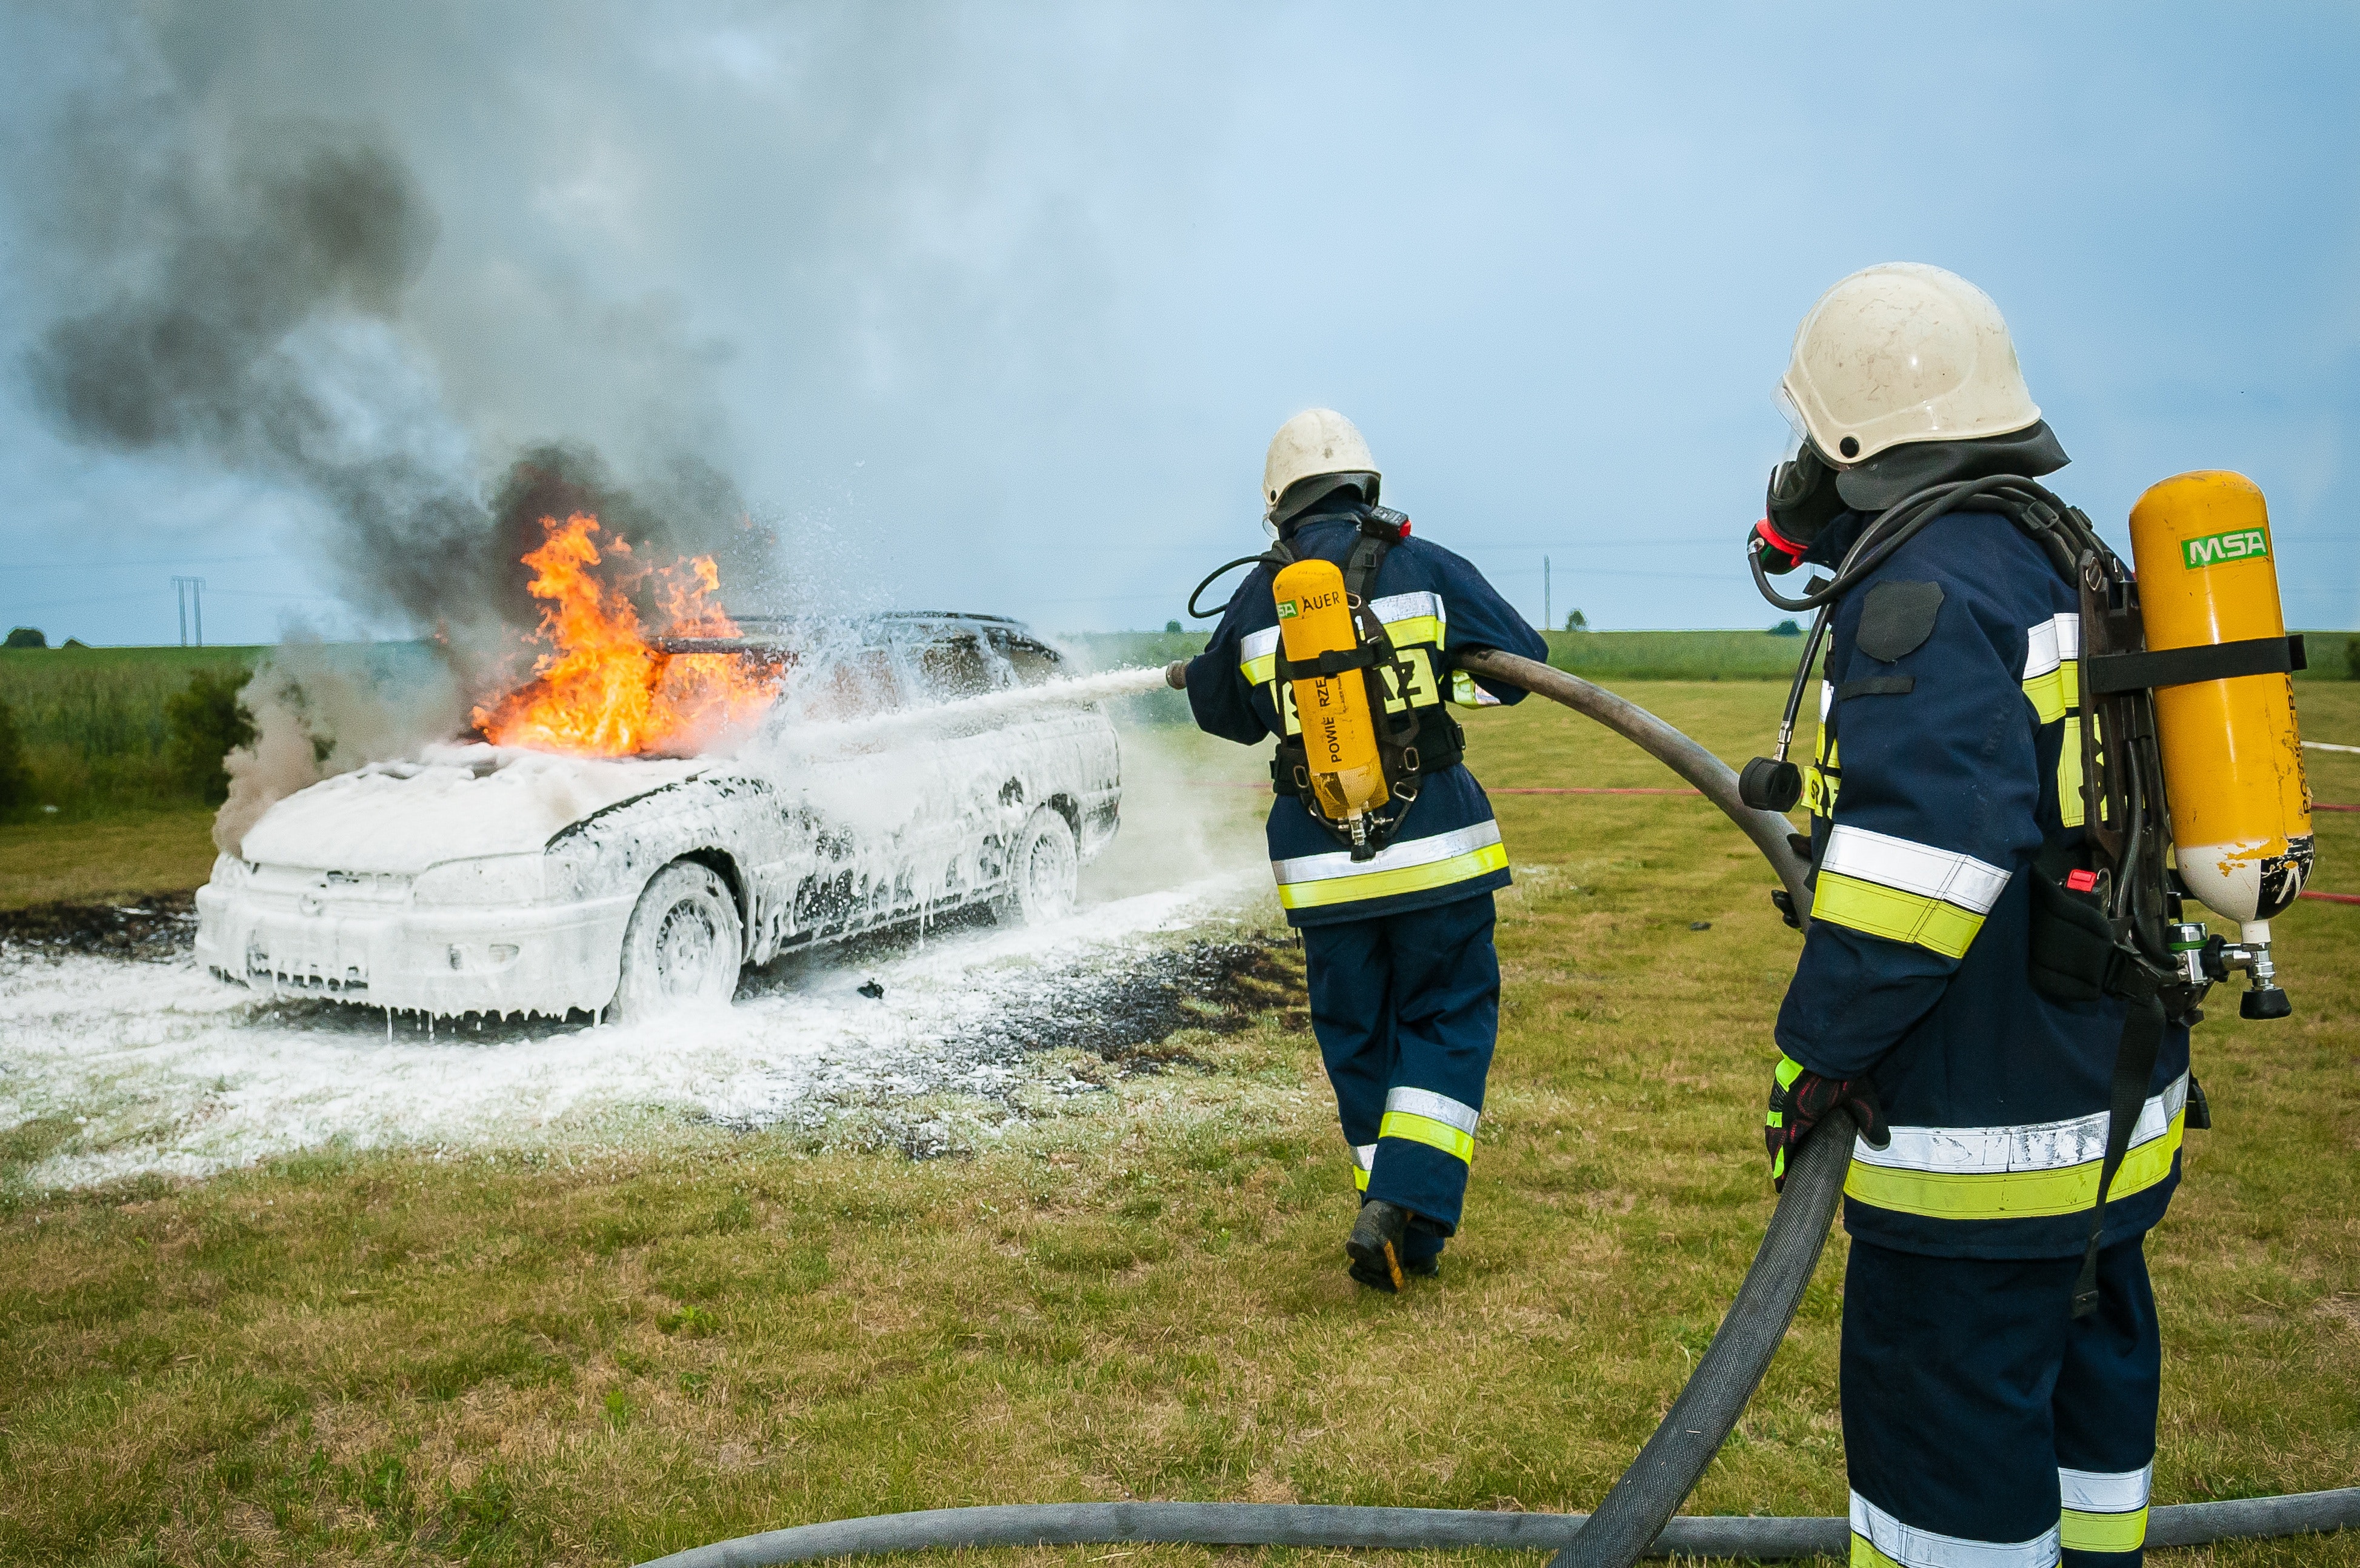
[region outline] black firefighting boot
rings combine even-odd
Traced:
[[[1345,1250],[1351,1260],[1349,1274],[1357,1282],[1388,1292],[1397,1292],[1406,1287],[1402,1250],[1411,1216],[1407,1211],[1381,1200],[1371,1200],[1361,1205]]]

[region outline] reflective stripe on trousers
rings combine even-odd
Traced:
[[[1281,905],[1291,910],[1371,900],[1425,891],[1481,877],[1504,869],[1508,862],[1496,821],[1487,821],[1441,834],[1393,843],[1370,860],[1355,862],[1347,850],[1273,861]]]
[[[2153,1466],[2151,1463],[2139,1470],[2110,1473],[2059,1468],[2062,1510],[2060,1525],[2062,1545],[2068,1549],[2095,1552],[2126,1553],[2143,1547],[2147,1527]]]
[[[2057,1568],[2060,1548],[2060,1530],[2054,1526],[2039,1536],[2019,1542],[1986,1542],[1909,1527],[1853,1491],[1850,1497],[1852,1568]]]
[[[1977,1128],[1895,1126],[1888,1146],[1880,1151],[1857,1143],[1844,1189],[1849,1197],[1879,1207],[1932,1218],[1969,1220],[2050,1216],[2087,1211],[2096,1205],[2109,1114],[2102,1111],[2081,1117],[2042,1124]],[[2145,1102],[2132,1133],[2130,1146],[2108,1192],[2116,1201],[2152,1187],[2169,1175],[2182,1136],[2189,1077],[2185,1073]]]
[[[1401,1138],[1432,1146],[1470,1164],[1480,1112],[1463,1102],[1421,1089],[1396,1086],[1388,1091],[1379,1136]]]

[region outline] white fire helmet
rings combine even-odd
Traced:
[[[1332,473],[1381,473],[1362,436],[1349,420],[1329,409],[1312,409],[1295,415],[1282,425],[1268,446],[1262,487],[1266,509],[1274,509],[1288,488],[1303,478]]]
[[[2027,429],[2042,417],[2024,381],[2006,323],[1993,301],[1970,282],[1940,268],[1918,263],[1888,263],[1856,271],[1827,291],[1802,321],[1795,336],[1790,364],[1780,384],[1779,401],[1789,421],[1833,464],[1848,467],[1907,442],[1973,440]]]

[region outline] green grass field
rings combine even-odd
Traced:
[[[1591,1507],[1645,1436],[1714,1328],[1772,1205],[1758,1140],[1771,1021],[1795,956],[1756,854],[1700,799],[1500,795],[1519,885],[1499,899],[1506,1003],[1466,1224],[1439,1283],[1395,1300],[1356,1290],[1340,1269],[1352,1190],[1312,1041],[1278,1007],[1249,1032],[1186,1040],[1204,1065],[1043,1105],[1032,1124],[972,1156],[918,1163],[807,1135],[671,1125],[629,1146],[524,1157],[322,1151],[199,1183],[38,1194],[20,1175],[74,1130],[38,1122],[0,1135],[0,1552],[5,1562],[627,1563],[701,1541],[785,1524],[903,1508],[1055,1499],[1222,1498],[1568,1509]],[[2205,1025],[2196,1047],[2218,1129],[2190,1136],[2187,1183],[2150,1245],[2168,1347],[2158,1503],[2349,1485],[2360,1463],[2360,908],[2305,902],[2278,924],[2293,1020]],[[1843,1244],[1839,1234],[1760,1396],[1690,1506],[1694,1512],[1838,1513],[1845,1502],[1834,1383]],[[1663,769],[1561,710],[1534,702],[1472,725],[1471,760],[1492,786],[1666,786]],[[1733,759],[1759,749],[1781,693],[1774,684],[1630,686],[1627,692]],[[2156,1555],[2158,1563],[2360,1564],[2360,1542],[2344,1537]],[[2320,817],[2321,885],[2360,892],[2360,814]],[[993,1553],[1009,1562],[1197,1563],[1240,1552],[1105,1548]],[[2360,686],[2318,687],[2303,702],[2314,735],[2360,740]],[[1254,779],[1257,756],[1164,730],[1196,778]],[[2360,757],[2320,756],[2312,775],[2322,799],[2360,802]],[[1262,804],[1242,788],[1210,796],[1241,817]],[[1273,1568],[1337,1554],[1264,1551]]]
[[[15,719],[30,774],[31,794],[15,814],[16,821],[52,814],[80,819],[185,806],[199,796],[169,763],[166,701],[199,670],[250,671],[268,649],[147,647],[0,651],[0,698]],[[1802,650],[1800,639],[1754,631],[1548,632],[1549,663],[1595,680],[1785,681]],[[1058,639],[1091,668],[1161,663],[1201,651],[1206,632],[1076,633]],[[421,643],[339,646],[327,655],[372,682],[399,684],[425,677],[432,659]],[[2300,677],[2306,681],[2350,680],[2360,668],[2344,651],[2352,633],[2310,633],[2314,667]],[[1131,703],[1131,717],[1144,722],[1182,725],[1188,720],[1185,698],[1159,693]]]
[[[56,901],[103,902],[195,888],[208,878],[216,853],[210,835],[215,810],[202,804],[114,811],[91,821],[60,817],[0,826],[0,911]]]

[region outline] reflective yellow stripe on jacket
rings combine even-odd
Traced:
[[[1832,818],[1841,784],[1840,742],[1831,737],[1830,715],[1833,706],[1833,685],[1822,679],[1819,690],[1819,724],[1816,735],[1814,759],[1803,766],[1803,792],[1801,803],[1808,812],[1825,820]]]
[[[1962,958],[2008,880],[2009,873],[1975,858],[1840,823],[1829,832],[1812,907],[1813,917],[1896,941],[1919,946],[1954,959]]]
[[[1405,684],[1397,671],[1382,665],[1376,672],[1385,689],[1386,711],[1438,706],[1447,696],[1437,675],[1447,641],[1447,610],[1440,595],[1424,590],[1379,598],[1370,604],[1371,612],[1385,627],[1395,653],[1409,674]],[[1274,627],[1246,634],[1240,642],[1240,673],[1249,685],[1270,686],[1269,696],[1287,734],[1299,733],[1291,685],[1277,680],[1281,631]],[[1448,700],[1471,706],[1497,706],[1497,700],[1481,692],[1462,672],[1452,672]]]
[[[1411,644],[1428,644],[1438,651],[1447,645],[1447,613],[1441,596],[1426,591],[1382,597],[1369,606],[1397,650]],[[1240,642],[1240,673],[1249,685],[1262,685],[1276,679],[1276,658],[1281,643],[1281,630],[1274,626],[1243,635]]]
[[[2097,1201],[2109,1114],[2103,1111],[2059,1122],[1995,1127],[1893,1127],[1890,1145],[1881,1150],[1856,1144],[1845,1187],[1847,1195],[1865,1204],[1926,1217],[1965,1220],[2042,1217],[2088,1212]],[[2109,1190],[2110,1200],[2120,1200],[2153,1186],[2168,1176],[2182,1137],[2188,1076],[2183,1073],[2161,1092],[2147,1099],[2133,1129],[2130,1146]]]
[[[2042,727],[2061,721],[2064,727],[2058,767],[2059,806],[2063,826],[2070,828],[2083,825],[2081,731],[2083,719],[2079,675],[2081,629],[2079,613],[2064,613],[2027,629],[2027,651],[2021,685]]]
[[[1355,862],[1347,850],[1273,861],[1281,905],[1289,910],[1383,898],[1425,891],[1478,878],[1506,868],[1508,861],[1496,821],[1487,821],[1446,833],[1393,843],[1370,860]]]

